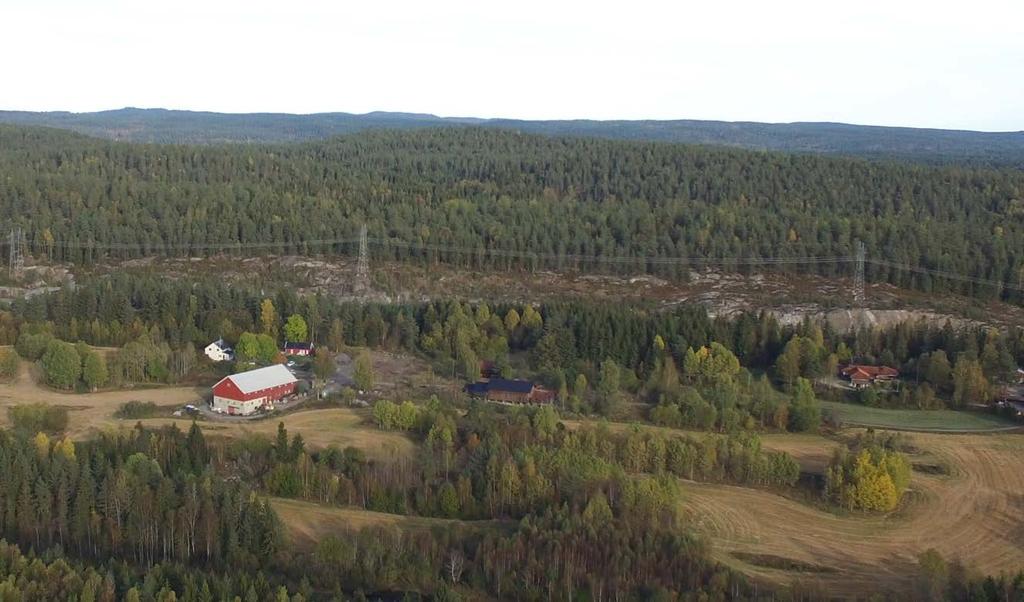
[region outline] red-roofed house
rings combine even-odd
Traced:
[[[842,368],[840,371],[841,376],[849,381],[854,388],[862,388],[876,383],[894,381],[899,375],[898,370],[887,366],[873,366],[857,364],[851,364]]]

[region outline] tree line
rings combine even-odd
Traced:
[[[475,380],[481,360],[493,361],[499,371],[511,376],[510,356],[526,355],[530,367],[546,385],[561,392],[559,400],[577,409],[612,413],[620,391],[644,396],[653,404],[676,383],[697,389],[702,396],[715,397],[705,366],[730,357],[712,350],[724,349],[740,364],[732,379],[747,387],[746,371],[759,371],[794,391],[799,378],[814,379],[835,374],[840,363],[852,362],[889,365],[901,370],[903,387],[897,392],[866,389],[861,400],[872,405],[927,408],[987,401],[1024,365],[1024,330],[931,324],[923,319],[886,328],[861,328],[851,332],[836,332],[826,323],[806,321],[785,327],[769,312],[710,317],[702,305],[693,304],[664,309],[641,304],[612,306],[580,301],[532,304],[436,302],[391,304],[339,302],[323,295],[300,296],[287,287],[267,293],[206,278],[190,283],[142,275],[120,274],[83,280],[78,286],[14,302],[9,312],[0,312],[0,344],[15,344],[24,357],[35,359],[45,354],[50,338],[123,348],[107,364],[108,382],[171,382],[197,367],[196,350],[221,337],[248,357],[270,359],[281,333],[301,336],[334,350],[357,345],[426,354],[440,372]],[[765,424],[770,404],[755,419]],[[774,421],[779,428],[789,421],[780,415]]]

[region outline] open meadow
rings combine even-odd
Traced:
[[[282,521],[291,539],[297,544],[304,547],[311,547],[326,535],[354,531],[368,527],[391,527],[405,531],[424,531],[453,528],[474,529],[507,528],[515,525],[514,521],[485,520],[475,521],[464,521],[452,519],[398,515],[371,511],[358,508],[336,507],[322,505],[293,499],[271,498],[270,503]]]
[[[991,574],[1019,569],[1024,563],[1024,476],[1016,462],[1024,450],[1024,435],[1013,433],[974,434],[914,433],[907,435],[915,450],[910,460],[917,465],[946,465],[950,474],[930,474],[914,470],[910,490],[898,510],[888,514],[838,513],[772,491],[732,485],[683,481],[682,511],[688,525],[711,541],[716,559],[766,584],[816,583],[831,594],[861,596],[883,589],[903,590],[910,586],[919,554],[933,547],[948,559],[961,559],[967,566]],[[789,452],[806,473],[822,474],[839,441],[815,434],[774,433],[760,435],[764,449]],[[566,427],[599,426],[620,432],[634,428],[699,438],[718,435],[655,426],[567,419]],[[965,413],[943,412],[941,426]],[[841,432],[841,436],[853,434],[857,429]]]
[[[910,435],[913,444],[922,454],[946,462],[952,469],[950,476],[914,472],[910,491],[899,510],[887,515],[838,515],[768,491],[725,485],[687,482],[684,486],[684,512],[697,530],[710,538],[718,559],[753,577],[772,583],[818,583],[831,594],[857,596],[884,589],[902,590],[909,587],[919,554],[933,547],[948,559],[960,559],[968,566],[989,574],[1018,570],[1024,563],[1024,477],[1016,461],[1024,450],[1024,437],[1016,434],[919,434]],[[789,449],[806,470],[816,470],[817,463],[807,466],[807,450]],[[806,567],[802,572],[772,568],[781,562]],[[774,447],[768,439],[765,447]]]

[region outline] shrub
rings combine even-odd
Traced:
[[[12,379],[17,375],[19,364],[19,356],[14,349],[0,349],[0,379],[5,380]]]
[[[28,432],[37,432],[60,433],[67,429],[68,421],[68,412],[66,408],[37,403],[12,406],[8,410],[8,416],[14,428]]]
[[[155,403],[133,400],[123,404],[115,413],[116,417],[124,419],[140,419],[154,416],[158,412],[158,408]]]
[[[40,359],[48,347],[50,342],[54,340],[53,336],[49,334],[43,333],[38,334],[22,333],[17,340],[15,346],[19,355],[24,358],[33,361]]]

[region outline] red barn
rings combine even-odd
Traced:
[[[227,376],[212,387],[213,397],[212,410],[234,415],[250,415],[261,408],[273,409],[273,402],[293,393],[298,379],[283,365],[277,364],[266,367]]]

